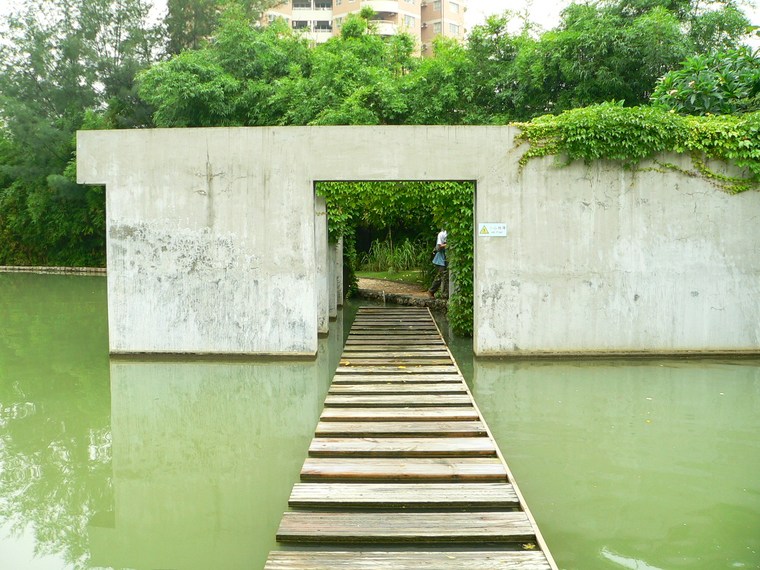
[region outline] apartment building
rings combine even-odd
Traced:
[[[290,0],[267,11],[266,16],[270,22],[278,17],[284,18],[294,29],[302,30],[307,37],[316,43],[322,43],[335,35],[339,35],[342,24],[350,13],[359,13],[364,6],[369,6],[376,14],[374,21],[378,34],[388,36],[403,32],[408,33],[414,37],[422,55],[432,54],[431,43],[436,36],[442,35],[463,40],[465,36],[464,17],[467,0]]]

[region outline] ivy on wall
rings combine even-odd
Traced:
[[[447,258],[450,270],[455,277],[456,287],[448,302],[448,319],[453,331],[460,335],[471,335],[473,328],[473,220],[474,182],[440,181],[433,182],[411,181],[389,182],[359,181],[355,182],[317,182],[316,192],[325,198],[327,207],[329,236],[332,241],[344,237],[344,258],[353,273],[357,266],[356,243],[356,230],[360,224],[387,227],[399,224],[404,220],[430,218],[433,225],[430,229],[431,251],[434,245],[438,228],[446,228],[448,232]],[[349,283],[349,289],[355,288],[355,283]]]
[[[695,171],[686,173],[700,176],[711,181],[723,190],[733,193],[760,188],[760,112],[735,115],[682,116],[662,109],[651,107],[624,107],[618,103],[604,103],[597,105],[571,110],[555,116],[546,114],[529,122],[513,124],[522,130],[516,141],[528,143],[530,147],[520,160],[522,167],[532,158],[554,155],[565,157],[568,163],[580,159],[588,162],[600,159],[617,160],[632,168],[644,160],[666,152],[690,154]],[[708,165],[713,161],[721,161],[739,169],[738,176],[729,176],[716,171]],[[678,169],[673,164],[657,163],[664,168]]]

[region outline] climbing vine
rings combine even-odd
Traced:
[[[344,258],[350,269],[352,282],[348,288],[355,288],[353,275],[357,265],[356,246],[355,242],[357,227],[362,224],[378,227],[390,227],[401,223],[405,220],[427,220],[430,225],[431,251],[438,228],[445,227],[448,232],[447,258],[450,270],[455,277],[456,287],[448,302],[448,318],[454,332],[460,335],[471,335],[473,327],[473,216],[474,184],[470,182],[449,181],[423,182],[418,181],[392,182],[361,181],[357,182],[317,182],[317,193],[326,199],[330,240],[344,237]]]
[[[617,160],[632,168],[643,160],[667,152],[690,154],[695,170],[692,174],[708,179],[724,190],[733,193],[760,188],[760,112],[735,115],[705,116],[683,116],[654,107],[623,107],[617,103],[604,103],[597,105],[571,110],[555,116],[545,115],[524,123],[515,123],[521,130],[516,141],[529,143],[530,147],[519,161],[523,167],[530,159],[552,155],[564,157],[568,163],[580,159],[587,161],[602,159]],[[720,161],[739,168],[738,176],[730,176],[717,172],[710,167],[710,161]],[[660,166],[671,169],[675,166],[660,162]]]

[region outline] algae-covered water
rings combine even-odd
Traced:
[[[108,356],[105,279],[101,277],[0,274],[0,568],[16,570],[102,568],[159,569],[262,569],[305,454],[355,306],[350,304],[313,361],[256,362],[111,360]],[[560,567],[570,570],[760,568],[760,361],[473,362],[467,341],[451,344],[477,400],[522,489]]]

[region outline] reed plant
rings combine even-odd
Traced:
[[[364,271],[386,272],[404,271],[421,268],[429,261],[428,248],[418,242],[406,238],[401,242],[395,245],[391,239],[373,241],[367,253],[363,254],[361,261],[361,268]]]

